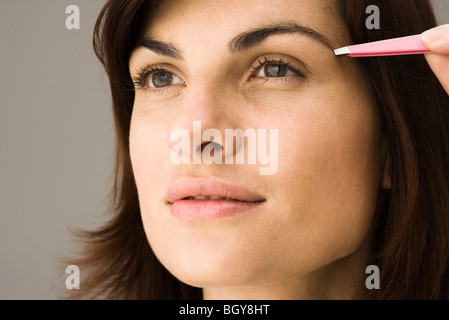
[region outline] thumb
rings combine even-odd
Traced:
[[[425,55],[429,65],[439,80],[445,90],[449,95],[449,24],[428,30],[421,35],[424,42],[426,46],[432,53]]]
[[[449,23],[429,30],[421,34],[422,39],[428,49],[434,53],[443,54],[449,54]]]

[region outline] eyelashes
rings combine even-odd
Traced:
[[[250,66],[251,76],[248,81],[256,80],[258,78],[262,78],[265,82],[270,81],[276,82],[281,80],[286,81],[288,77],[296,80],[306,78],[305,74],[296,68],[292,66],[290,62],[282,58],[274,58],[265,56],[258,59],[254,64]],[[132,78],[133,83],[136,90],[142,90],[149,91],[153,93],[160,93],[160,91],[166,90],[175,86],[176,85],[184,85],[185,82],[173,72],[166,68],[162,67],[156,67],[149,65],[140,69],[136,76]]]
[[[152,75],[158,72],[163,73],[168,73],[173,74],[172,72],[164,68],[158,67],[153,67],[149,65],[143,68],[138,72],[136,77],[133,77],[133,82],[136,89],[146,89],[146,84],[147,86],[148,81]]]
[[[287,76],[291,76],[295,75],[301,78],[305,78],[304,73],[293,67],[292,67],[290,62],[286,62],[283,58],[269,58],[265,56],[262,60],[258,59],[255,65],[252,65],[251,68],[253,73],[257,73],[257,75],[260,75],[261,71],[265,71],[265,72],[269,71],[270,75],[264,75],[269,78],[281,78]],[[270,72],[270,68],[273,68]],[[271,71],[275,71],[274,73]]]

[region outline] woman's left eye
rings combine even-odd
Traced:
[[[261,66],[259,70],[255,76],[257,77],[272,78],[279,78],[298,75],[298,72],[296,72],[290,68],[287,64],[279,62],[271,62],[265,64]]]
[[[257,65],[251,67],[253,71],[253,77],[258,78],[281,78],[294,77],[305,78],[305,74],[293,67],[287,62],[282,59],[271,59],[266,57],[263,59],[257,61]]]

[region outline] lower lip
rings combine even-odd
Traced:
[[[245,202],[222,200],[179,200],[170,205],[172,215],[181,220],[209,220],[228,217],[250,210],[262,204],[264,202]]]

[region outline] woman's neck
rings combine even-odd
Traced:
[[[368,251],[365,244],[355,252],[344,258],[335,261],[317,270],[275,283],[258,286],[248,287],[211,287],[203,288],[203,298],[206,300],[314,300],[342,300],[359,299],[363,298],[363,290],[365,286],[366,275],[365,270],[368,265]]]

